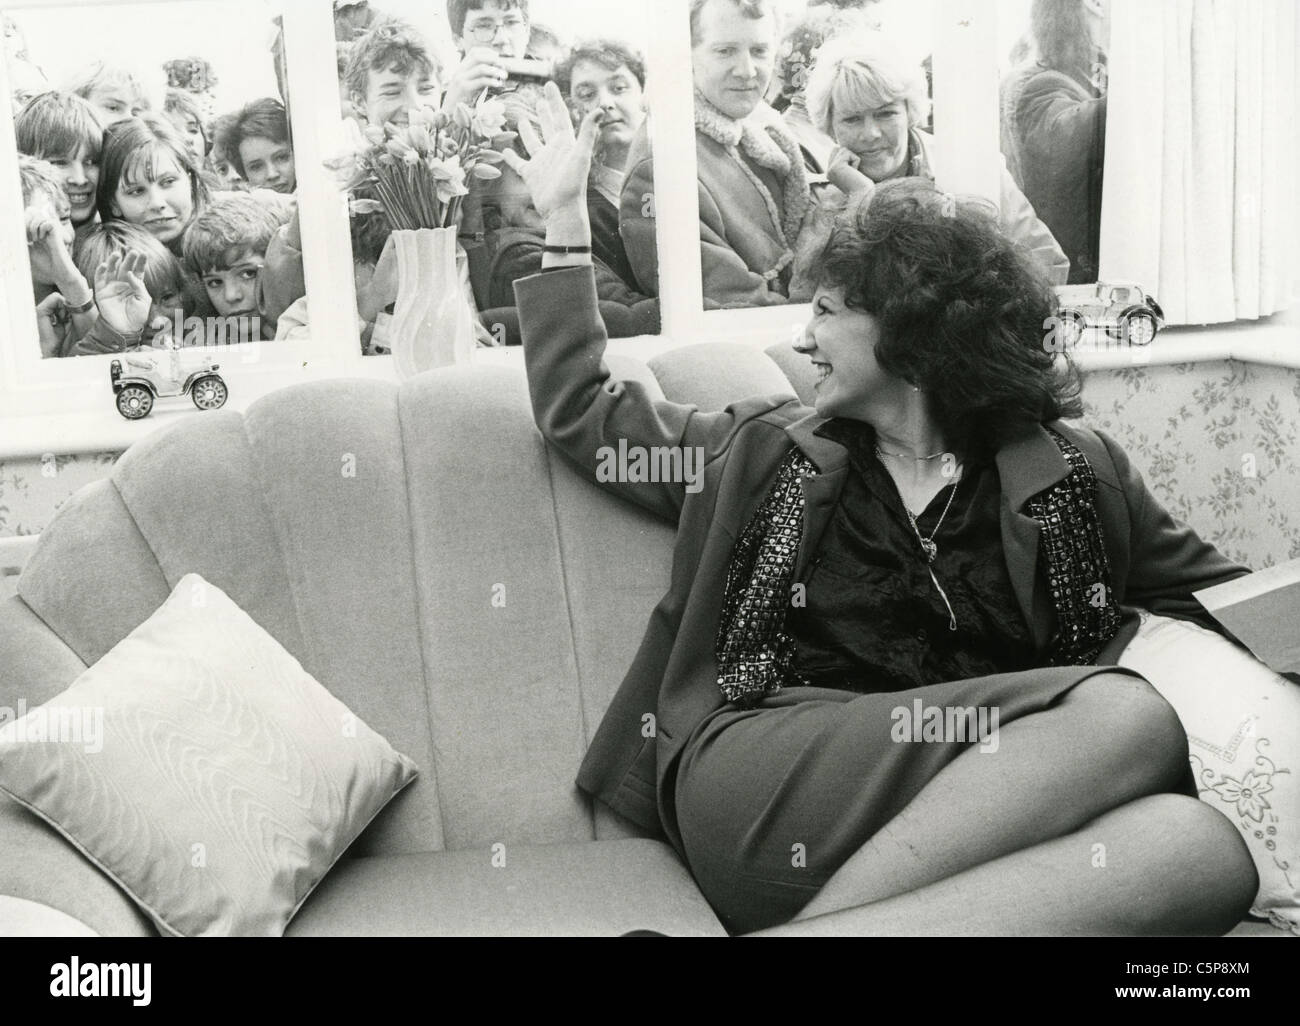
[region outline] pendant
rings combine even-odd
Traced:
[[[933,563],[937,555],[937,544],[932,540],[923,538],[919,538],[920,543],[928,563]]]

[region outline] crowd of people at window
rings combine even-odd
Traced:
[[[284,238],[295,211],[293,150],[284,96],[260,98],[215,117],[216,71],[201,57],[172,60],[145,70],[99,60],[53,87],[27,46],[20,26],[7,16],[5,28],[22,201],[41,352],[46,357],[90,355],[181,343],[173,326],[203,318],[225,342],[273,339],[276,321],[263,315],[263,267]],[[211,342],[205,333],[184,343]],[[277,67],[277,82],[284,84],[283,67]]]
[[[458,54],[455,65],[444,66],[418,27],[386,15],[368,3],[337,4],[334,8],[341,114],[365,126],[404,124],[413,107],[436,107],[451,113],[461,104],[472,106],[487,96],[502,100],[507,113],[506,128],[514,132],[524,120],[540,133],[539,105],[545,80],[558,82],[575,122],[597,107],[603,112],[600,142],[592,172],[589,208],[602,314],[613,338],[658,331],[657,289],[640,286],[620,232],[619,210],[627,163],[635,140],[644,139],[646,71],[644,55],[623,40],[611,38],[566,38],[532,18],[527,0],[447,0],[447,23]],[[473,182],[459,227],[468,297],[477,311],[481,344],[518,343],[519,336],[512,283],[540,269],[545,242],[542,220],[523,181],[504,163],[497,179]],[[351,232],[363,346],[367,352],[385,352],[383,315],[396,300],[395,262],[387,255],[391,230],[382,210],[352,213]],[[522,142],[516,142],[517,152],[527,155]]]
[[[877,183],[900,177],[943,178],[936,166],[929,61],[912,61],[881,27],[874,0],[809,0],[803,16],[782,30],[774,0],[692,0],[690,5],[703,298],[706,308],[752,307],[808,301],[812,273],[837,216],[868,198]],[[1033,0],[1030,29],[1018,43],[1002,89],[1004,166],[1000,171],[999,206],[1003,230],[1032,254],[1052,283],[1096,281],[1105,110],[1104,47],[1107,25],[1105,0]],[[621,202],[622,231],[641,286],[654,289],[653,214],[640,201],[653,191],[653,170],[648,158],[633,163]]]
[[[150,331],[181,316],[252,317],[260,339],[308,337],[309,327],[281,32],[270,52],[280,92],[215,117],[216,71],[202,58],[176,59],[156,68],[165,90],[106,60],[52,89],[11,19],[5,22],[31,272],[43,355],[103,354],[157,341]],[[880,26],[874,0],[810,0],[801,17],[782,28],[774,0],[691,0],[690,13],[703,301],[710,310],[808,301],[816,264],[837,218],[892,177],[937,177],[928,62],[912,61]],[[445,68],[419,30],[362,1],[334,4],[340,112],[362,126],[402,124],[418,106],[448,110],[494,95],[504,101],[511,130],[525,120],[538,131],[542,81],[557,80],[575,123],[596,107],[603,115],[587,200],[601,313],[611,338],[654,333],[659,325],[656,209],[644,56],[630,45],[610,38],[565,40],[530,17],[528,0],[448,0],[446,12],[459,63]],[[1030,23],[1002,85],[1001,225],[1053,283],[1096,281],[1105,113],[1105,0],[1033,0]],[[512,284],[542,267],[544,224],[521,177],[502,164],[500,178],[475,183],[459,228],[466,292],[478,315],[480,344],[519,341]],[[396,300],[396,273],[383,212],[353,213],[350,226],[363,351],[384,352],[383,317]],[[129,252],[144,254],[143,277],[129,274]]]

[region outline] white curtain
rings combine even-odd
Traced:
[[[1296,0],[1112,0],[1106,145],[1101,230],[1100,275],[1103,280],[1136,280],[1157,297],[1171,324],[1199,324],[1265,317],[1300,300],[1300,75],[1300,26]]]

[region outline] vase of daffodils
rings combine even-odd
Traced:
[[[429,369],[467,360],[475,344],[475,320],[464,257],[456,241],[464,203],[474,181],[499,178],[500,148],[509,144],[515,135],[504,131],[505,107],[499,100],[483,98],[473,108],[461,103],[453,113],[428,107],[410,110],[408,123],[360,128],[349,121],[351,137],[345,155],[327,163],[348,195],[351,215],[383,214],[393,232],[381,264],[391,258],[396,280],[396,298],[388,335],[398,372],[402,379]]]

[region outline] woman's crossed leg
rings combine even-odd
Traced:
[[[1207,805],[1175,792],[1187,773],[1186,736],[1176,714],[1149,684],[1122,673],[1100,673],[1081,682],[1050,707],[1002,726],[995,757],[972,746],[937,773],[909,804],[847,860],[792,923],[761,932],[769,934],[921,934],[1222,933],[1248,910],[1258,882],[1247,849],[1230,821]]]

